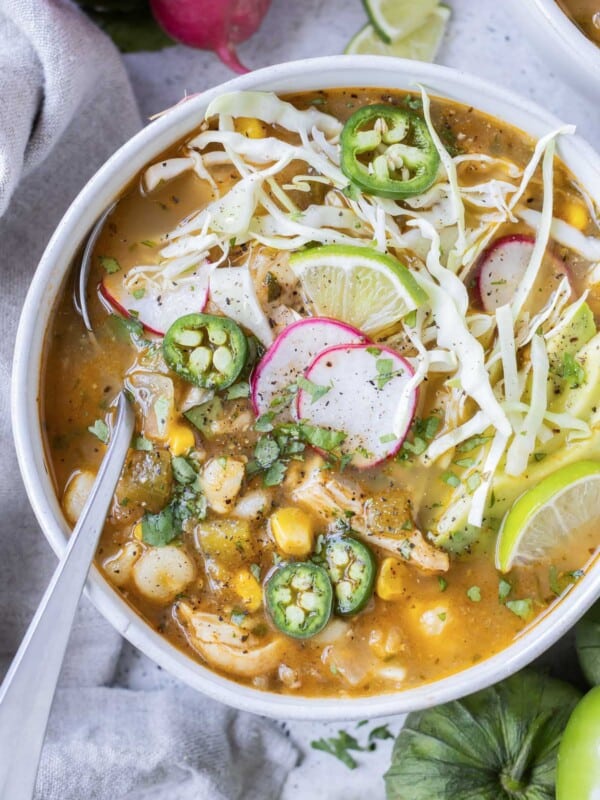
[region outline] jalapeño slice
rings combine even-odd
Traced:
[[[265,603],[274,625],[283,633],[293,638],[304,639],[319,633],[326,625],[331,615],[333,600],[333,589],[327,573],[323,568],[310,562],[292,562],[278,566],[268,579],[265,588]]]
[[[369,194],[395,199],[400,199],[422,193],[435,182],[440,161],[439,155],[424,120],[412,112],[390,105],[376,104],[360,108],[346,122],[341,134],[341,166],[343,173],[356,185]]]
[[[325,557],[328,571],[334,587],[336,612],[341,615],[352,615],[363,609],[368,602],[373,592],[377,566],[375,557],[369,547],[362,542],[350,536],[336,536],[328,539],[325,549]]]
[[[219,390],[230,386],[238,377],[246,362],[248,347],[246,336],[235,322],[225,317],[199,313],[195,313],[181,317],[174,322],[165,335],[163,345],[164,358],[170,368],[183,378],[193,384],[201,387]]]

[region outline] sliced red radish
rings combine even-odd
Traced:
[[[112,307],[123,316],[136,318],[150,333],[163,335],[178,318],[187,314],[201,312],[207,304],[210,273],[210,265],[204,264],[195,271],[185,275],[185,283],[174,281],[166,281],[166,288],[160,288],[153,283],[140,278],[127,288],[124,284],[127,276],[120,272],[115,272],[104,277],[100,285],[100,292]],[[196,280],[190,281],[190,276]]]
[[[284,329],[269,348],[254,371],[251,380],[251,395],[255,413],[261,415],[275,408],[279,399],[284,397],[287,388],[296,382],[319,352],[334,345],[360,343],[367,341],[367,337],[357,329],[340,321],[322,317],[310,317],[295,322]],[[290,411],[287,407],[282,410],[279,418],[283,421],[291,419]]]
[[[385,346],[365,343],[330,347],[317,355],[305,373],[305,377],[313,384],[310,391],[302,389],[297,393],[297,417],[319,427],[343,432],[347,435],[340,447],[342,454],[350,456],[352,465],[362,469],[374,466],[398,451],[408,432],[415,412],[418,390],[410,387],[409,382],[414,373],[410,363],[395,351]],[[329,387],[325,394],[315,391],[315,387]]]
[[[477,286],[481,303],[484,310],[492,312],[499,307],[511,302],[527,268],[535,245],[535,238],[522,234],[514,234],[496,239],[481,255],[476,268]],[[557,287],[563,276],[569,276],[566,266],[554,255],[547,253],[545,257],[553,260],[550,281],[544,269],[532,291],[533,302],[537,308],[541,307]]]

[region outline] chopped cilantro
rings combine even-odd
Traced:
[[[417,311],[415,308],[404,317],[403,322],[410,327],[414,327],[416,323],[417,315]]]
[[[468,439],[457,446],[457,452],[469,452],[483,445],[493,437],[487,436],[477,435],[479,436],[474,436]]]
[[[346,438],[346,433],[336,430],[332,430],[311,425],[307,423],[302,422],[298,425],[302,437],[307,443],[324,450],[328,452],[332,452],[338,448]]]
[[[510,593],[512,589],[511,583],[502,578],[499,580],[498,593],[499,602],[504,602]]]
[[[93,425],[89,426],[87,430],[99,439],[102,443],[106,444],[109,439],[109,429],[105,421],[101,419],[97,419]]]
[[[570,388],[577,388],[585,382],[586,374],[583,367],[575,358],[572,354],[567,352],[568,353],[564,353],[562,363],[557,370],[557,374],[565,380],[569,384]]]
[[[479,586],[474,585],[469,588],[466,593],[468,598],[473,602],[481,602],[481,591]]]
[[[250,393],[250,387],[248,382],[244,381],[239,381],[226,389],[225,394],[225,398],[228,400],[232,400],[244,398],[248,397]]]
[[[258,417],[254,425],[254,429],[259,432],[269,432],[273,430],[273,421],[276,415],[276,411],[270,411],[265,413]]]
[[[172,507],[168,506],[156,514],[146,513],[142,520],[142,538],[143,542],[149,545],[157,547],[165,546],[179,535]]]
[[[473,466],[477,463],[475,458],[462,458],[452,462],[459,467],[469,468]]]
[[[263,482],[266,487],[280,485],[285,477],[286,469],[286,464],[280,460],[274,462],[264,475]]]
[[[481,482],[481,477],[479,472],[475,472],[467,477],[466,481],[466,485],[469,492],[473,492],[480,486]]]
[[[143,436],[139,436],[134,439],[133,444],[134,449],[140,451],[152,451],[153,447],[153,443]]]
[[[120,263],[114,257],[104,256],[99,256],[99,262],[101,266],[107,274],[113,274],[117,272],[121,269]]]
[[[187,459],[182,456],[177,456],[172,458],[171,462],[174,479],[180,484],[185,485],[193,483],[197,477],[197,472]]]
[[[231,613],[231,621],[234,625],[238,626],[242,626],[248,614],[244,611],[239,609],[234,609]]]
[[[263,469],[267,469],[271,467],[278,458],[280,454],[280,449],[276,441],[271,436],[264,436],[259,439],[255,447],[254,454],[256,460],[259,466]]]
[[[528,620],[533,613],[533,600],[527,597],[526,599],[510,600],[505,603],[506,607],[512,612],[523,619]]]
[[[394,441],[398,438],[396,435],[392,433],[388,433],[380,437],[379,441],[383,444],[389,443]]]
[[[390,732],[388,724],[385,724],[372,729],[367,737],[370,744],[376,740],[385,740],[394,738],[391,732]]]
[[[538,452],[534,453],[534,458],[536,462],[542,461],[547,455],[547,453],[541,452]]]
[[[341,761],[350,769],[355,769],[358,765],[355,759],[351,756],[349,751],[363,751],[364,749],[353,736],[349,735],[346,731],[340,729],[338,737],[322,738],[311,742],[311,748],[325,752],[333,756]]]
[[[145,288],[141,287],[142,288],[135,289],[132,293],[133,297],[138,300],[142,299],[144,297],[145,293]]]
[[[252,563],[249,568],[250,571],[253,576],[256,580],[258,582],[260,582],[261,578],[261,570],[260,565],[256,563]]]
[[[316,384],[303,376],[300,376],[297,381],[298,387],[309,394],[311,397],[311,403],[314,403],[330,391],[331,386],[323,386]]]
[[[370,346],[366,348],[366,352],[375,357],[377,357],[382,354],[382,350],[381,349],[375,346]]]
[[[443,592],[447,589],[448,585],[448,583],[446,579],[440,576],[438,578],[438,584],[441,592]]]
[[[460,479],[454,472],[450,471],[445,471],[441,476],[441,480],[450,486],[454,488],[458,487],[461,483]]]

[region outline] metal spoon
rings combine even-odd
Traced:
[[[111,206],[106,209],[95,224],[90,233],[83,251],[77,282],[74,291],[74,300],[75,308],[81,316],[85,326],[88,331],[92,332],[92,327],[87,306],[87,287],[91,265],[93,250],[108,216],[115,207],[115,202]]]
[[[133,434],[135,415],[123,391],[118,397],[117,418],[108,448],[92,490],[61,559],[0,689],[0,797],[4,800],[31,800],[34,792],[38,766],[51,705],[75,613]]]

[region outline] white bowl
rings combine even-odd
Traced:
[[[557,78],[565,78],[575,87],[597,102],[600,98],[600,48],[588,38],[554,0],[511,0],[515,14],[519,17],[525,33],[538,51],[541,58],[547,61]]]
[[[476,107],[519,128],[538,138],[562,123],[530,102],[478,79],[444,67],[388,58],[336,56],[274,66],[237,78],[179,105],[132,138],[103,166],[78,195],[60,223],[41,260],[27,296],[18,331],[13,374],[12,415],[18,458],[26,488],[41,528],[57,554],[62,553],[69,530],[61,512],[45,461],[39,408],[41,360],[45,333],[72,259],[96,219],[142,167],[200,123],[208,102],[224,91],[251,89],[294,91],[353,86],[414,89],[417,82],[423,83],[431,92]],[[502,652],[455,675],[415,688],[396,693],[353,699],[291,697],[264,692],[234,683],[191,660],[145,623],[93,567],[87,585],[87,595],[112,625],[145,654],[187,684],[229,705],[278,718],[340,720],[406,712],[445,702],[490,685],[523,667],[561,637],[600,595],[600,562],[552,610]],[[583,140],[575,136],[561,139],[559,150],[561,157],[594,198],[600,203],[600,159]]]

